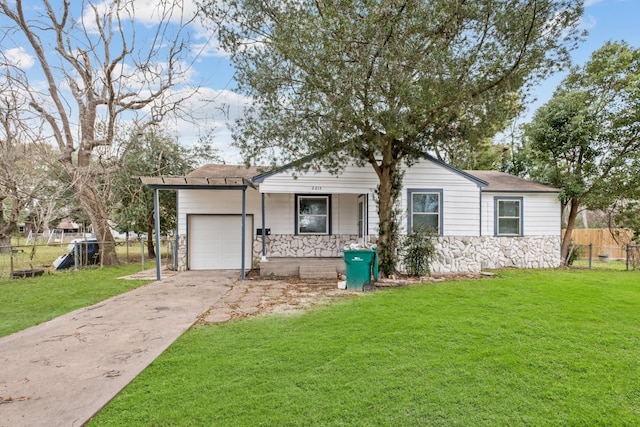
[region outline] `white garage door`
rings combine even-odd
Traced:
[[[241,241],[242,215],[190,215],[188,223],[188,249],[189,270],[236,269],[241,269]],[[252,217],[248,215],[246,220],[245,259],[245,269],[251,268],[251,259]]]

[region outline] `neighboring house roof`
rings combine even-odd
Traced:
[[[483,192],[515,192],[538,193],[560,193],[559,189],[522,178],[502,172],[485,170],[467,170],[466,172],[488,183],[488,186],[482,189]]]
[[[66,229],[64,230],[73,229],[79,229],[79,225],[71,220],[72,219],[68,217],[63,219],[62,219],[58,225],[57,226],[58,229]]]
[[[243,165],[210,164],[207,164],[196,169],[187,175],[187,177],[210,178],[241,178],[249,180],[263,171],[258,167],[247,167]]]

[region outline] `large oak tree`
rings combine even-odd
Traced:
[[[238,90],[253,98],[253,103],[235,128],[235,142],[249,163],[258,164],[268,162],[279,164],[315,153],[315,162],[337,172],[349,158],[372,167],[378,177],[379,248],[383,273],[394,273],[398,221],[393,215],[403,168],[430,152],[441,151],[451,141],[480,141],[496,132],[498,126],[517,114],[522,94],[539,79],[567,64],[569,48],[580,38],[576,28],[582,9],[582,0],[348,0],[215,0],[202,4],[203,11],[219,31],[222,45],[229,53],[235,67]]]
[[[609,208],[616,202],[623,202],[627,199],[638,199],[640,175],[640,49],[632,47],[623,42],[609,42],[593,53],[585,66],[573,68],[556,90],[551,100],[537,110],[531,123],[525,126],[525,143],[521,152],[525,154],[526,173],[533,178],[560,188],[563,207],[567,207],[566,230],[562,244],[562,256],[566,258],[578,212],[584,207],[595,210]]]

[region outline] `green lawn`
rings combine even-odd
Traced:
[[[51,319],[79,308],[87,306],[150,282],[135,280],[122,280],[117,278],[142,270],[140,264],[131,264],[116,267],[102,268],[94,267],[78,271],[69,270],[49,273],[39,277],[19,279],[0,279],[0,336],[4,336]]]
[[[299,315],[276,315],[196,328],[187,332],[98,415],[91,426],[252,426],[256,425],[323,426],[441,426],[640,425],[640,273],[611,271],[511,270],[498,273],[500,278],[449,282],[390,289],[364,295]]]
[[[627,270],[626,260],[611,260],[607,262],[603,262],[596,258],[591,261],[591,269],[617,270]],[[570,268],[589,269],[589,259],[581,259],[575,261]],[[634,268],[631,263],[628,269],[633,270]]]

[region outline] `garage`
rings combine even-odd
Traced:
[[[242,250],[241,240],[242,224],[242,214],[232,215],[228,214],[214,215],[192,214],[187,217],[188,237],[188,269],[193,270],[238,269],[242,268],[241,254]],[[252,215],[247,215],[246,220],[245,252],[245,266],[251,268],[251,258],[253,219]]]

